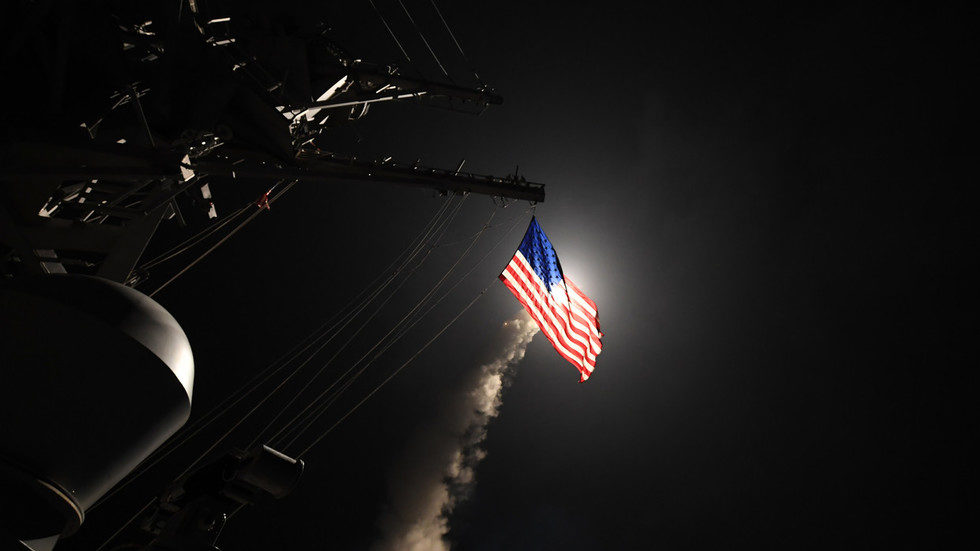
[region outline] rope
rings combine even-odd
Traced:
[[[250,379],[191,425],[184,428],[167,443],[159,448],[138,466],[140,470],[133,473],[101,498],[88,510],[94,509],[130,484],[231,409],[314,345],[326,336],[331,334],[340,322],[333,323],[339,316],[342,320],[351,315],[348,311],[366,293],[411,250],[417,250],[416,242],[424,243],[452,201],[451,195],[441,206],[409,244],[391,263],[340,310],[292,348]],[[324,332],[323,329],[332,323],[331,327]]]
[[[344,378],[356,364],[355,364],[336,379],[323,391],[298,413],[288,422],[269,438],[270,443],[274,441],[282,435],[283,440],[290,435],[297,425],[296,421],[315,404],[339,382],[343,380]],[[406,277],[396,288],[378,307],[371,315],[355,332],[333,356],[328,360],[317,374],[318,375],[339,356],[339,354],[349,346],[354,339],[383,308],[397,292],[408,280]],[[307,382],[307,383],[286,407],[292,405],[296,398],[308,389],[315,377]],[[283,408],[283,412],[287,408]]]
[[[372,362],[379,358],[387,349],[401,338],[442,301],[484,261],[509,235],[522,219],[522,217],[516,217],[507,230],[489,250],[434,303],[431,305],[406,328],[397,335],[395,339],[378,352],[371,360]],[[320,407],[316,413],[317,417],[321,416],[336,400],[343,391],[347,389],[351,385],[352,381],[350,381],[337,392],[330,400]],[[287,442],[287,446],[292,445],[298,437],[298,435]],[[309,421],[303,431],[307,430],[313,423]],[[526,210],[524,214],[532,212],[534,208]],[[487,227],[495,227],[488,224]]]
[[[402,8],[412,25],[413,26],[440,69],[447,78],[452,82],[454,81],[445,68],[437,56],[426,38],[417,24],[415,20],[407,9],[402,0],[397,0],[399,4]]]
[[[363,358],[362,357],[338,377],[281,428],[268,439],[271,443],[281,435],[285,438],[292,432],[291,427],[295,427],[309,409],[313,407],[357,366]],[[328,365],[341,353],[366,326],[408,280],[407,276],[398,286],[344,344],[327,362]],[[428,250],[418,265],[413,268],[409,275],[411,275],[420,268],[434,247],[433,244]],[[463,201],[460,201],[447,223],[442,226],[447,227],[452,221],[462,205]],[[306,390],[312,382],[312,380],[305,385],[300,394]],[[384,336],[375,347],[388,336]],[[290,405],[296,400],[290,400]],[[325,369],[325,364],[321,369]]]
[[[348,417],[354,413],[357,409],[370,399],[379,390],[399,373],[413,361],[444,333],[467,311],[475,304],[477,300],[485,294],[488,289],[489,289],[490,285],[488,285],[475,297],[452,319],[444,326],[428,341],[405,362],[402,364],[380,383],[372,389],[369,393],[350,409],[339,419],[332,425],[326,430],[322,433],[309,445],[300,452],[296,457],[301,457],[307,453],[311,449],[315,446],[324,438],[331,432],[342,422]],[[447,272],[440,280],[418,304],[404,317],[399,322],[399,324],[396,324],[396,328],[411,314],[431,296],[441,285],[445,280],[452,272],[462,259],[468,252],[480,237],[484,231],[490,227],[490,223],[495,215],[497,210],[494,210],[491,214],[488,220],[484,225],[483,231],[481,231],[478,235],[474,237],[473,243],[468,247]],[[118,529],[103,542],[95,551],[101,551],[114,539],[133,522],[144,512],[153,504],[156,498],[154,498],[149,501],[139,510],[131,517]],[[176,477],[176,479],[179,479],[189,472],[196,464],[208,454],[225,438],[236,428],[240,425],[244,418],[237,423],[202,454],[189,466]],[[503,240],[503,236],[494,246],[491,250],[482,257],[460,280],[461,281],[479,265]],[[366,365],[353,377],[352,376],[340,391],[346,390],[357,377],[376,359],[377,359],[378,355],[377,355]],[[289,444],[290,445],[306,430],[313,424],[319,416],[319,413],[317,416],[312,418],[307,426],[293,437]],[[354,364],[355,366],[361,361],[382,342],[389,336],[394,329],[385,335],[375,346],[356,363]],[[278,195],[274,198],[270,199],[270,203],[272,202],[291,187],[294,182],[288,186]],[[247,418],[253,412],[257,409],[258,406],[256,406],[244,417]],[[313,340],[304,350],[307,349],[321,337],[317,337],[319,338]],[[413,326],[425,315],[423,314],[413,322]],[[515,222],[508,231],[508,235],[513,228],[516,224],[516,220]],[[440,301],[448,295],[448,292],[438,299]],[[154,463],[147,467],[147,469],[161,459],[163,457],[159,457]],[[330,403],[333,403],[340,394],[337,394]],[[448,290],[451,291],[455,286],[459,284],[459,281]],[[448,201],[440,209],[439,213],[443,210]],[[385,350],[390,347],[393,341],[386,346]],[[459,211],[459,205],[458,205],[454,213]],[[424,312],[427,313],[433,308],[431,307]],[[239,512],[240,508],[235,510],[233,514]],[[256,388],[257,387],[253,387],[246,395]],[[172,451],[179,446],[175,446],[169,451]],[[115,489],[113,493],[122,488],[120,487]],[[401,266],[403,266],[410,260],[406,260],[406,262]],[[277,389],[282,386],[282,382],[277,388]],[[288,361],[282,365],[288,365]],[[298,354],[292,358],[294,359],[299,355]],[[405,334],[403,332],[398,338]],[[430,246],[429,253],[432,249]],[[97,502],[93,507],[98,505]],[[298,372],[298,368],[294,373]],[[394,295],[394,292],[389,298]],[[411,259],[413,255],[408,258]],[[314,354],[309,357],[313,357],[315,353]],[[317,402],[315,399],[313,403]],[[219,404],[215,409],[221,405]],[[167,452],[166,456],[168,454],[171,452]],[[461,200],[460,204],[461,206],[462,202]],[[349,368],[348,372],[351,370]],[[367,287],[370,288],[370,285]],[[306,339],[309,340],[309,337]],[[143,472],[145,472],[145,468]]]
[[[505,233],[483,256],[440,297],[423,312],[407,327],[401,331],[391,343],[381,350],[372,358],[372,362],[377,359],[392,345],[399,340],[430,312],[452,293],[453,290],[461,283],[502,243],[521,220],[521,217],[517,217]]]
[[[253,202],[249,202],[238,210],[225,216],[220,220],[181,242],[165,252],[139,266],[138,269],[145,270],[153,267],[169,260],[181,254],[217,231],[245,212]]]
[[[296,353],[296,350],[313,335],[309,336],[284,355],[254,376],[234,393],[213,408],[190,427],[178,433],[172,443],[159,448],[139,465],[140,470],[132,474],[97,501],[89,510],[94,509],[130,484],[172,453],[230,410],[289,364],[308,349],[336,326],[336,323],[327,332],[317,337]],[[226,404],[244,390],[246,391],[229,404]],[[263,379],[253,386],[252,383],[259,378]],[[212,414],[220,409],[222,410],[208,419]],[[283,361],[288,355],[293,355],[287,360]],[[143,464],[152,459],[144,468]],[[281,363],[279,367],[273,370],[276,365]]]
[[[366,353],[324,389],[287,423],[269,438],[270,442],[286,443],[283,445],[289,445],[327,408],[349,388],[360,372],[352,378],[345,379],[360,363],[364,359]],[[342,352],[375,316],[408,281],[407,276],[398,286],[357,330],[345,344],[328,360],[329,364]],[[333,394],[329,395],[330,391],[340,382],[344,381]],[[384,341],[383,336],[375,346]],[[309,382],[303,389],[304,392],[309,386]],[[321,402],[326,396],[327,402]],[[315,408],[311,413],[309,408]]]
[[[277,392],[293,377],[315,356],[316,352],[310,356],[268,394],[261,400],[230,428],[224,433],[207,449],[201,454],[183,471],[175,478],[178,479],[186,474],[209,454],[226,438],[236,429],[270,398]],[[338,330],[337,334],[345,328],[347,323],[355,317],[356,313]],[[369,301],[362,306],[361,310],[371,302]],[[280,194],[288,190],[288,186]],[[269,199],[271,204],[273,199]],[[322,350],[322,346],[317,351]]]
[[[344,382],[338,390],[334,397],[328,399],[328,402],[318,404],[330,391],[357,367],[372,350],[384,342],[387,337],[403,323],[405,318],[402,318],[399,322],[366,353],[323,390],[285,425],[270,438],[270,442],[282,435],[280,442],[285,440],[302,424],[308,423],[310,416],[319,417],[325,407],[329,407],[337,397],[345,391],[351,384],[352,380]],[[411,273],[417,271],[436,245],[432,245],[420,263]],[[366,321],[345,345],[345,347],[367,323]],[[378,312],[392,297],[394,293],[378,308]],[[407,278],[399,285],[399,289],[407,282]],[[311,413],[307,414],[310,409],[316,407]],[[307,415],[306,420],[302,419],[304,415]],[[338,355],[336,353],[331,361]],[[377,311],[372,315],[372,319],[377,312]],[[360,372],[353,377],[356,378]],[[306,430],[304,427],[300,432]],[[456,213],[454,211],[453,219]]]
[[[431,296],[442,284],[472,247],[472,245],[464,251],[453,265],[433,287],[403,318],[369,350],[335,381],[323,391],[302,411],[288,423],[287,427],[299,421],[302,415],[320,400],[340,381],[359,365],[393,333],[401,328],[409,317],[421,306],[426,303]],[[287,444],[291,444],[303,432],[327,409],[321,406],[311,414],[302,423],[308,425],[292,438]],[[337,393],[343,393],[373,362],[377,358],[377,354],[343,385]],[[493,211],[490,217],[491,221],[497,211]],[[391,346],[393,342],[388,344],[386,348]],[[287,428],[283,427],[280,432]],[[490,223],[488,221],[484,228]]]
[[[207,256],[244,227],[253,220],[266,209],[260,208],[232,230],[229,234],[225,236],[185,267],[179,271],[155,290],[147,295],[152,297],[170,284]],[[295,185],[298,180],[293,180],[277,194],[268,200],[270,205],[281,196]]]
[[[156,498],[151,498],[150,501],[139,510],[107,539],[94,551],[101,551],[107,545],[145,511],[156,501]]]
[[[296,457],[300,458],[313,448],[342,422],[353,413],[379,390],[399,373],[423,352],[463,315],[489,289],[490,285],[487,285],[484,289],[438,332],[405,362],[373,389],[360,401],[318,437],[309,445],[300,452]]]
[[[412,65],[412,60],[393,31],[380,11],[375,4],[374,0],[368,0],[374,10],[378,16],[403,55],[408,63]]]
[[[478,83],[482,83],[482,80],[476,71],[473,65],[467,57],[455,35],[434,0],[429,1],[442,22],[464,60],[470,68]]]
[[[319,411],[324,407],[322,403],[318,404],[339,382],[345,381],[329,400],[327,407],[342,393],[350,386],[350,382],[343,379],[359,364],[360,360],[350,367],[322,391],[288,422],[269,438],[269,442],[275,442],[278,437],[280,443],[287,440],[302,425],[306,424],[311,415],[319,415]],[[343,347],[328,360],[329,365],[355,338],[408,280],[407,276],[393,292],[384,300],[372,314],[345,343]],[[300,392],[305,392],[313,381],[309,381]],[[306,413],[313,407],[317,408],[308,414]],[[303,419],[305,413],[307,418]],[[300,433],[305,429],[300,429]]]
[[[387,338],[400,329],[413,314],[429,300],[451,274],[478,241],[483,232],[481,232],[461,254],[450,268],[419,302],[383,337],[348,369],[348,373],[363,361],[383,344]],[[349,379],[344,390],[355,380],[380,356],[381,352],[389,348],[402,336],[400,335],[385,345],[385,349],[377,354]],[[306,422],[306,427],[294,436],[286,445],[289,446],[325,412],[327,408],[323,408]],[[483,228],[484,233],[489,226],[497,211],[494,208]],[[412,323],[412,326],[422,318],[420,317]],[[311,405],[320,399],[319,396]]]
[[[400,339],[433,309],[439,304],[487,258],[509,235],[522,219],[522,217],[517,217],[504,234],[485,254],[438,299],[431,305],[408,326],[403,330],[370,360],[372,362],[379,358],[388,348]],[[347,383],[314,412],[317,418],[321,416],[336,400],[342,392],[346,390],[351,385],[352,381]],[[286,446],[292,445],[298,437],[298,436],[286,441]],[[303,431],[307,430],[313,423],[308,421]],[[289,436],[289,431],[284,437],[284,439]],[[529,208],[524,214],[531,212]],[[488,227],[496,227],[492,225]]]
[[[264,433],[271,428],[288,409],[312,384],[353,340],[407,281],[407,277],[395,289],[333,355],[323,364],[297,393],[293,396],[252,440],[246,448],[249,449],[256,444]],[[431,234],[425,234],[411,253],[401,265],[362,305],[357,311],[353,313],[350,317],[338,331],[338,335],[362,311],[401,274],[407,264],[413,260],[420,250],[420,246],[426,242]],[[293,375],[325,347],[332,338],[319,347],[297,370]]]
[[[517,217],[508,229],[488,251],[465,273],[441,296],[423,312],[419,318],[400,335],[397,337],[400,338],[423,318],[433,309],[452,293],[457,286],[467,279],[472,272],[483,263],[483,262],[506,239],[517,225],[522,221],[522,217]],[[386,349],[381,351],[383,353]]]

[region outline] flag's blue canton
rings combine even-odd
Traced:
[[[553,247],[537,222],[536,218],[532,218],[523,240],[518,249],[544,283],[550,294],[552,286],[563,281],[562,270]]]

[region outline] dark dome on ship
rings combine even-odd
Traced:
[[[0,353],[4,382],[0,386],[0,481],[6,490],[0,498],[3,528],[20,539],[35,539],[71,530],[83,521],[84,511],[186,422],[190,412],[194,373],[190,344],[176,320],[161,305],[134,289],[97,277],[70,275],[48,275],[17,278],[0,284]]]

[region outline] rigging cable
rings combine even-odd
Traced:
[[[297,392],[293,396],[250,442],[245,449],[251,449],[266,431],[272,428],[276,422],[288,409],[312,384],[354,339],[393,297],[408,280],[407,276],[394,289],[335,353],[309,378],[304,386]],[[338,330],[338,334],[362,311],[401,274],[407,264],[413,260],[421,250],[421,246],[430,239],[427,234],[408,257],[380,288],[379,287],[354,315]],[[449,219],[443,226],[451,222],[464,201],[460,201]],[[418,270],[425,258],[424,257],[418,266],[412,269],[409,276]],[[308,361],[321,351],[326,343],[306,360]],[[434,247],[432,245],[427,252],[426,258]]]
[[[410,330],[414,327],[433,309],[440,303],[477,267],[490,255],[516,225],[521,219],[517,218],[514,222],[506,234],[492,246],[490,250],[475,264],[443,294],[433,303],[429,305],[423,312],[416,314],[412,320],[405,326],[399,329],[397,323],[395,329],[400,330],[392,339],[379,350],[369,362],[369,364],[377,359],[386,351],[404,336]],[[488,221],[481,230],[469,238],[472,246],[485,230],[495,227]],[[329,402],[318,407],[314,412],[318,417],[336,398],[332,398]],[[341,388],[345,389],[349,386],[349,382]],[[495,212],[492,212],[490,219],[491,221]],[[464,251],[463,256],[467,255]]]
[[[413,249],[413,253],[403,262],[398,271],[400,272],[404,267],[415,255],[419,250],[419,246],[417,245],[413,247],[411,243],[413,243],[417,240],[419,241],[419,245],[423,244],[430,239],[431,234],[432,236],[432,231],[438,227],[442,227],[435,223],[438,218],[444,213],[447,207],[451,201],[452,197],[448,198],[434,216],[430,220],[426,225],[422,232],[421,231],[418,237],[411,242],[409,247],[405,250]],[[139,510],[127,521],[96,549],[96,551],[100,551],[109,543],[120,533],[141,515],[145,511],[153,504],[156,498],[151,498],[149,502],[148,502]],[[237,426],[241,424],[241,420],[237,423],[230,429],[210,447],[185,469],[174,479],[179,479],[189,472],[192,468],[217,446],[217,444],[229,435]],[[112,493],[116,493],[124,486],[130,482],[141,474],[147,470],[164,457],[160,457],[140,473],[139,473],[132,479],[123,484],[123,486],[118,486],[114,489]],[[455,217],[455,213],[458,212],[459,208],[463,202],[466,198],[465,194],[462,201],[460,201],[452,215],[453,219]],[[389,265],[388,269],[397,262],[405,253],[404,250],[396,259],[396,260]],[[105,498],[99,500],[92,508],[104,501],[108,497],[103,497]],[[280,195],[288,189],[288,186],[286,189],[274,198],[270,200],[270,203],[276,199]],[[321,337],[316,338],[307,346],[307,348],[317,341]],[[166,456],[180,445],[176,446],[165,454],[163,455]],[[246,417],[256,410],[253,408],[246,416]],[[386,282],[382,289],[392,280],[389,278],[388,282]],[[255,387],[254,387],[245,394],[245,395],[249,394]],[[381,277],[380,275],[373,280],[376,281]],[[371,284],[365,288],[365,291],[371,287]],[[432,248],[431,246],[428,252],[431,252]],[[359,295],[363,295],[364,291],[362,291]],[[371,302],[369,301],[364,304],[368,304]],[[304,340],[309,340],[309,337],[306,339]],[[299,352],[294,358],[298,356]],[[288,362],[285,364],[283,365],[288,365]],[[240,401],[241,398],[235,402]],[[433,226],[430,229],[429,226]]]
[[[461,254],[450,268],[419,302],[407,313],[403,316],[401,320],[369,350],[349,368],[345,375],[361,363],[384,343],[386,339],[401,328],[412,315],[421,307],[428,302],[431,297],[442,285],[478,241],[483,232],[487,229],[497,212],[495,208],[484,225],[483,230]],[[290,445],[297,439],[327,410],[325,408],[318,413],[312,414],[303,422],[306,426],[297,433],[286,445]],[[377,358],[377,354],[351,377],[338,392],[343,393]],[[318,398],[311,402],[307,409],[312,406],[324,396],[326,392],[325,390]],[[302,413],[294,418],[288,425],[298,421]],[[393,341],[387,344],[389,348],[394,342]]]
[[[350,409],[339,419],[321,434],[310,444],[295,456],[300,459],[314,447],[361,406],[365,403],[385,385],[397,375],[423,352],[444,333],[467,311],[486,293],[492,283],[485,287],[461,310],[407,360],[403,363],[388,376],[372,389],[369,393]],[[115,532],[95,550],[100,551],[137,518],[153,504],[156,498],[153,498],[148,502]],[[471,244],[450,269],[423,300],[436,290],[470,249],[473,244]],[[215,447],[217,441],[214,445],[179,475],[175,478],[179,479],[192,469],[194,465]],[[303,431],[307,430],[319,416],[318,414],[306,427],[289,442],[290,445],[301,435]],[[477,265],[482,262],[503,239],[503,238],[496,243],[493,248],[478,261]],[[484,226],[484,231],[490,226],[490,222],[497,211],[494,211]],[[370,365],[370,361],[358,374],[362,373]],[[507,234],[514,228],[514,223],[508,231]],[[474,243],[478,240],[479,235],[474,238]],[[439,300],[441,301],[447,295],[443,295]],[[467,274],[471,272],[475,267],[474,266]],[[371,359],[372,363],[377,356]],[[351,380],[357,377],[357,374]],[[222,438],[226,437],[228,432]]]
[[[323,363],[313,376],[309,378],[304,386],[298,391],[293,396],[285,405],[280,408],[278,412],[247,445],[245,449],[250,449],[257,444],[264,433],[272,428],[279,419],[292,405],[332,363],[339,355],[354,339],[390,300],[404,284],[407,279],[407,277],[379,305],[362,324],[327,361]],[[274,438],[278,433],[269,438]]]
[[[137,268],[143,270],[148,269],[167,261],[185,252],[205,239],[217,231],[248,210],[248,207],[255,203],[251,201],[235,211],[226,215],[220,220],[210,225],[154,258],[142,264]]]
[[[90,509],[91,510],[110,498],[173,452],[223,415],[319,341],[332,332],[340,322],[335,323],[324,332],[320,332],[340,316],[342,320],[361,311],[363,307],[352,314],[346,312],[410,251],[416,251],[419,245],[424,244],[434,230],[439,227],[442,217],[452,200],[451,195],[440,207],[404,250],[376,277],[340,310],[309,335],[290,350],[254,376],[190,426],[183,429],[167,443],[145,459],[141,464],[147,464],[141,470],[132,474],[96,502]],[[377,293],[376,291],[367,302],[368,305]],[[384,284],[378,291],[383,290],[390,281]]]
[[[433,309],[452,293],[452,291],[468,278],[473,271],[482,264],[485,259],[506,239],[517,225],[523,218],[518,215],[507,230],[489,250],[465,273],[444,293],[433,303],[408,327],[400,334],[396,338],[396,340],[401,338],[406,332],[412,328]],[[383,353],[387,348],[380,350],[379,354]],[[531,211],[524,211],[526,213]],[[489,226],[491,228],[496,226]]]
[[[442,22],[464,60],[470,68],[478,83],[483,83],[473,64],[466,55],[452,30],[448,24],[441,11],[436,4],[434,0],[429,1]]]
[[[368,0],[374,10],[378,16],[403,55],[408,63],[411,65],[413,63],[410,57],[378,8],[373,0]]]
[[[312,334],[302,341],[291,350],[254,376],[234,393],[230,395],[190,426],[180,432],[169,442],[160,447],[136,467],[141,469],[130,475],[97,501],[89,510],[93,509],[123,489],[202,431],[236,405],[316,343],[336,327],[336,323],[326,332],[318,336],[297,352],[300,347],[313,336]],[[253,381],[262,378],[256,385],[252,386]]]
[[[468,253],[478,238],[478,235],[472,243],[459,257],[456,261],[430,291],[369,350],[365,353],[330,385],[325,389],[299,413],[295,416],[272,437],[274,439],[281,433],[288,430],[281,440],[285,440],[288,435],[301,424],[307,425],[286,444],[290,444],[315,421],[336,398],[348,389],[351,385],[371,364],[377,357],[373,358],[350,378],[344,382],[335,394],[329,401],[317,405],[330,391],[373,352],[386,341],[391,334],[399,330],[416,311],[429,300],[433,293],[439,289],[445,280]],[[497,211],[493,211],[484,227],[485,229]],[[313,412],[305,413],[314,406],[316,407]],[[306,418],[302,419],[305,414]]]
[[[384,342],[389,335],[400,327],[411,313],[431,295],[432,291],[436,290],[441,285],[441,281],[423,299],[384,336],[366,353],[322,391],[288,422],[270,437],[269,441],[275,443],[277,438],[281,435],[280,442],[286,440],[302,423],[306,423],[310,416],[318,417],[322,412],[321,410],[333,403],[339,395],[345,391],[352,384],[353,379],[343,381],[371,352]],[[317,404],[323,400],[338,383],[341,383],[340,388],[325,402]],[[354,336],[358,333],[366,326],[369,318],[345,344],[344,348],[352,341]],[[426,258],[436,246],[434,243],[426,253]],[[332,361],[341,352],[339,351],[329,360]],[[355,380],[363,370],[354,375]],[[313,407],[317,408],[311,412],[307,413]],[[421,267],[421,263],[414,269],[416,270]],[[385,302],[391,299],[393,295],[388,297]],[[305,391],[309,383],[302,389]],[[407,281],[406,278],[399,287]],[[370,316],[373,318],[377,311]],[[467,253],[464,251],[463,256]]]
[[[521,217],[516,218],[507,231],[462,277],[434,303],[431,305],[408,326],[404,329],[369,361],[372,362],[376,360],[391,346],[399,340],[434,308],[440,303],[488,257],[506,238],[514,228],[521,221]],[[314,410],[313,414],[318,419],[339,397],[339,391],[329,399]],[[285,447],[293,444],[298,437],[298,435],[286,441]],[[314,422],[308,421],[301,432],[307,430]],[[341,390],[349,389],[350,383],[345,383]],[[289,433],[282,438],[285,440]]]
[[[387,303],[408,280],[407,276],[398,286],[361,325],[322,367],[312,379],[308,380],[306,385],[301,389],[280,413],[284,412],[301,394],[307,390],[314,380],[346,347],[352,343],[354,339],[380,311]],[[328,393],[352,371],[364,357],[362,357],[337,378],[324,390],[288,422],[268,439],[272,442],[285,432],[283,439],[295,428],[295,423],[299,419],[312,407]],[[425,255],[409,274],[409,276],[413,274],[418,270],[435,247],[435,243],[427,250]],[[462,200],[457,206],[451,217],[444,227],[448,226],[452,221],[462,205]],[[275,419],[271,422],[259,433],[262,434],[271,427],[280,415],[277,415]],[[389,335],[385,335],[382,340],[387,337]]]
[[[455,82],[449,74],[435,53],[427,39],[425,37],[415,20],[406,7],[402,0],[397,0],[406,15],[435,61],[440,69],[450,82]]]
[[[250,443],[250,446],[256,444],[260,436],[270,429],[281,416],[312,384],[327,367],[331,365],[336,358],[346,349],[361,332],[387,304],[408,280],[407,276],[395,289],[392,293],[388,295],[352,335],[345,342],[321,367],[313,377],[309,379],[306,383],[280,411],[260,432]],[[345,372],[326,388],[328,391],[336,385],[348,372]],[[290,425],[288,423],[269,438],[270,443],[284,430]],[[308,407],[302,410],[300,414],[308,409]]]
[[[149,499],[149,501],[118,529],[103,542],[95,551],[100,551],[133,522],[156,501],[156,497]]]
[[[178,479],[182,477],[201,461],[260,407],[279,390],[301,369],[312,359],[313,354],[281,382],[268,394],[264,397],[230,428],[226,431],[206,450],[201,454],[183,471],[176,478]],[[353,319],[352,315],[349,320],[339,329],[337,334]],[[357,313],[363,310],[371,301],[366,301]],[[385,287],[398,274],[397,272],[386,282]],[[411,260],[409,257],[403,265]]]
[[[325,431],[321,434],[309,445],[296,455],[296,459],[301,458],[311,449],[315,446],[343,421],[352,414],[386,384],[423,352],[448,329],[470,308],[476,303],[479,298],[483,296],[490,286],[489,284],[473,299],[452,319],[414,354],[386,378],[373,389],[360,401]]]
[[[192,267],[202,260],[240,230],[253,220],[266,209],[259,208],[241,223],[225,236],[190,263],[161,285],[155,290],[147,295],[152,297],[186,272]],[[298,180],[293,180],[267,202],[271,204],[294,186]]]
[[[252,382],[271,370],[274,366],[292,353],[298,346],[285,354],[251,379],[237,391],[226,398],[189,427],[184,427],[170,439],[145,458],[134,469],[146,466],[137,472],[132,473],[95,502],[90,509],[99,506],[158,463],[226,412],[254,390],[254,387],[248,391],[211,418],[205,421],[211,414],[217,411]],[[152,296],[219,246],[255,217],[262,210],[259,210],[238,226],[166,283],[148,296]],[[292,186],[295,180],[272,199],[270,203],[274,201]],[[270,376],[292,361],[295,357],[288,360],[268,376]],[[242,208],[247,209],[248,205]]]

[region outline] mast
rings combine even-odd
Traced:
[[[367,63],[350,56],[324,36],[271,36],[267,28],[217,12],[222,4],[197,0],[153,9],[116,10],[115,4],[98,3],[90,9],[47,16],[51,6],[28,6],[20,31],[2,54],[17,98],[0,119],[6,124],[0,145],[0,296],[9,306],[2,321],[17,329],[0,332],[7,357],[13,358],[0,403],[0,417],[18,421],[0,424],[0,485],[18,490],[0,493],[0,509],[17,512],[0,520],[0,546],[32,539],[31,549],[48,549],[80,525],[89,510],[188,419],[193,388],[193,354],[178,322],[150,297],[209,254],[299,180],[320,185],[371,182],[539,202],[545,201],[544,186],[515,174],[504,178],[445,169],[324,152],[315,143],[320,135],[364,116],[374,103],[411,101],[476,114],[504,100],[485,85],[472,88],[402,75],[395,66]],[[283,496],[302,470],[302,464],[271,449],[263,447],[231,453],[185,478],[157,502],[152,549],[167,549],[170,541],[213,547],[221,523],[209,524],[211,513],[227,515],[258,498]],[[211,187],[233,186],[242,182],[263,182],[264,196],[218,218]],[[141,259],[158,230],[168,220],[197,232],[152,260]],[[197,257],[171,277],[153,292],[135,291],[163,263],[198,250],[210,245]],[[97,401],[94,417],[75,415]],[[41,103],[41,83],[49,83],[48,101]],[[200,480],[216,491],[197,491]],[[98,452],[83,449],[87,438]],[[103,430],[125,421],[125,429]]]
[[[125,139],[114,139],[119,130],[101,121],[83,127],[89,132],[89,140],[66,142],[41,139],[0,144],[0,240],[21,271],[28,273],[88,273],[118,282],[131,284],[130,275],[162,221],[175,218],[182,227],[189,208],[210,208],[209,218],[216,217],[209,185],[233,185],[239,181],[274,183],[287,180],[333,185],[367,182],[431,189],[444,193],[473,193],[538,203],[545,200],[544,185],[528,181],[518,174],[502,177],[462,172],[462,164],[454,170],[394,162],[390,157],[371,160],[325,152],[315,146],[315,137],[339,123],[362,117],[373,102],[416,100],[457,110],[481,111],[504,100],[486,88],[475,89],[401,76],[392,67],[345,61],[348,70],[315,102],[285,106],[266,105],[273,115],[256,116],[251,122],[279,138],[276,147],[232,140],[213,132],[201,132],[187,144],[154,140],[153,119],[146,116],[135,93],[128,101],[117,101],[109,115],[122,105],[133,104],[136,124]]]

